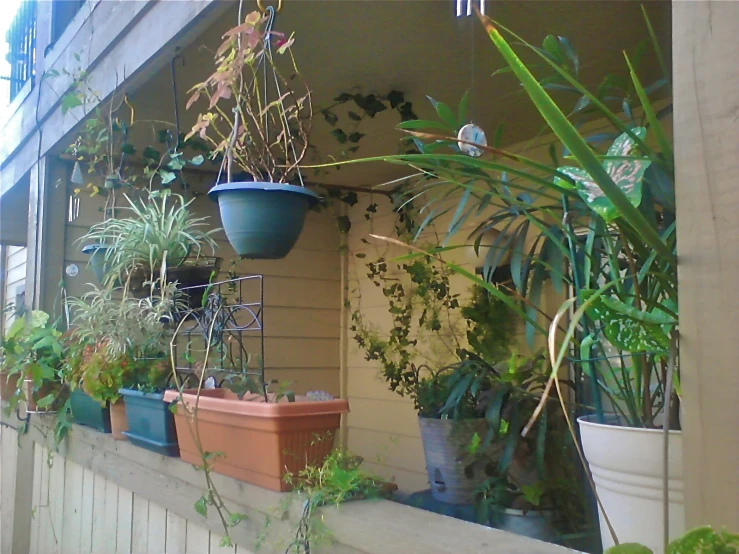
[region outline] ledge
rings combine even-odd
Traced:
[[[317,552],[336,554],[492,554],[563,554],[576,552],[566,548],[428,512],[387,500],[368,500],[348,503],[335,508],[323,508],[323,521],[335,540],[333,544],[318,548]],[[116,441],[110,436],[76,425],[60,448],[59,455],[145,498],[178,515],[219,534],[224,533],[219,520],[212,509],[206,519],[195,511],[194,504],[204,491],[203,473],[178,458],[165,457],[134,446],[126,441]],[[259,552],[281,554],[294,535],[300,507],[297,501],[287,510],[289,495],[270,491],[215,473],[212,479],[230,510],[247,514],[248,518],[231,530],[231,537],[238,546],[252,548],[268,534]],[[29,427],[29,436],[36,443],[53,448],[52,418],[33,415]],[[14,426],[15,417],[8,418],[3,415],[3,420]]]

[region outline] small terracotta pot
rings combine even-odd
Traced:
[[[181,406],[177,406],[175,421],[182,460],[197,466],[204,465],[192,433],[198,429],[202,450],[206,452],[223,452],[213,462],[213,471],[271,490],[284,492],[292,489],[283,479],[287,472],[296,474],[309,465],[320,465],[333,449],[336,430],[340,427],[341,415],[350,411],[347,400],[312,401],[298,395],[295,403],[283,399],[278,403],[266,403],[259,397],[253,396],[239,400],[236,394],[225,389],[202,390],[197,406],[196,426]],[[195,407],[196,391],[184,391],[182,401],[191,410]],[[170,402],[178,399],[178,391],[167,391],[163,400]]]
[[[9,376],[7,372],[3,371],[0,374],[0,398],[4,399],[8,399],[14,395],[16,391],[18,386],[19,374],[14,374]]]
[[[109,404],[110,410],[111,431],[112,437],[116,440],[128,440],[126,436],[122,433],[129,430],[125,404],[125,403],[122,397],[118,401]]]

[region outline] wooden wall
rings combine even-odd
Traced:
[[[11,246],[5,248],[6,253],[5,274],[3,281],[5,285],[5,290],[1,292],[4,296],[4,306],[15,305],[18,291],[24,289],[26,278],[27,247]],[[13,313],[6,313],[4,321],[9,322],[13,317]]]
[[[243,547],[220,547],[221,536],[161,507],[155,503],[112,482],[36,443],[34,452],[31,533],[29,554],[78,554],[83,553],[106,554],[219,554],[252,553]],[[14,437],[16,433],[4,433],[3,445]]]
[[[739,72],[736,61],[739,56],[739,2],[706,1],[702,2],[673,2],[676,195],[677,203],[680,312],[680,365],[683,396],[682,417],[684,441],[685,499],[687,526],[707,524],[739,531],[739,436],[739,373],[736,366],[739,350],[737,331],[739,324],[739,290],[736,277],[739,266],[737,211],[739,204],[739,167],[737,152],[739,137]]]
[[[264,274],[265,302],[264,322],[265,328],[265,361],[268,379],[293,381],[293,389],[299,392],[320,389],[336,395],[340,393],[340,372],[341,256],[339,250],[339,234],[334,219],[326,213],[309,213],[303,232],[295,248],[284,260],[239,260],[234,269],[237,275]],[[90,289],[88,283],[95,281],[91,270],[87,267],[88,257],[80,251],[82,246],[78,239],[86,233],[90,225],[100,220],[102,201],[99,197],[91,198],[84,193],[80,197],[79,217],[66,225],[65,266],[76,264],[81,272],[75,277],[65,277],[69,295],[78,296]],[[207,216],[212,227],[221,227],[217,204],[203,194],[194,201],[192,208],[199,216]],[[220,279],[227,279],[225,272],[231,268],[231,261],[237,257],[222,231],[215,235],[219,246],[216,255],[224,257]],[[188,178],[194,190],[206,192],[213,181],[213,177],[196,174]]]

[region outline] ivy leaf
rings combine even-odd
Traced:
[[[347,138],[348,141],[354,143],[358,143],[365,134],[357,132],[353,132],[355,133],[350,134]]]
[[[338,120],[338,116],[333,112],[325,109],[321,111],[321,112],[324,118],[331,126],[335,126],[337,124]]]
[[[122,143],[121,149],[122,153],[129,155],[135,155],[136,153],[136,149],[132,144],[128,143],[124,143],[123,145]]]
[[[147,146],[142,153],[142,157],[155,161],[159,161],[161,158],[161,153],[150,146]]]
[[[158,142],[163,144],[167,144],[171,141],[173,137],[171,132],[167,129],[162,129],[158,131]]]
[[[221,540],[219,544],[220,547],[232,547],[234,546],[231,538],[228,534],[221,539]]]
[[[208,511],[206,498],[203,495],[194,505],[195,509],[197,513],[204,517],[207,517],[207,511]]]
[[[387,98],[390,103],[391,108],[394,109],[396,108],[405,102],[404,93],[397,90],[393,90],[388,94]]]
[[[334,98],[334,101],[340,103],[344,103],[352,99],[353,97],[354,96],[348,93],[344,92],[338,96]]]
[[[247,519],[247,515],[235,512],[230,514],[228,523],[229,527],[233,527],[237,525],[242,521]]]
[[[336,217],[337,225],[339,230],[341,234],[346,234],[350,231],[351,227],[351,221],[349,217],[345,215]]]
[[[341,201],[346,204],[350,206],[353,206],[358,203],[358,197],[357,193],[353,192],[348,192],[347,194],[342,197],[341,196]]]
[[[63,96],[61,104],[61,109],[63,116],[70,110],[82,105],[83,103],[82,99],[78,95],[73,93],[70,93]]]
[[[202,155],[198,155],[194,157],[189,161],[192,165],[197,166],[202,165],[204,162],[204,156]]]
[[[335,137],[338,142],[342,144],[346,142],[347,142],[348,138],[346,134],[343,130],[339,129],[335,129],[331,131],[331,135]]]
[[[356,121],[361,121],[362,117],[362,116],[353,111],[349,111],[348,113],[348,117],[353,120]]]
[[[36,405],[41,408],[46,408],[50,407],[53,403],[57,397],[53,394],[49,394],[36,402]]]
[[[175,173],[169,171],[161,170],[160,173],[161,180],[163,185],[167,185],[174,181],[177,177]]]

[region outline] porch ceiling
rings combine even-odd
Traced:
[[[474,17],[455,18],[453,0],[286,0],[276,22],[276,30],[296,33],[294,52],[303,76],[313,92],[314,107],[327,106],[340,92],[354,91],[386,93],[393,89],[404,91],[420,118],[434,118],[425,94],[455,106],[467,88],[472,90],[473,119],[491,134],[499,122],[505,122],[505,143],[518,143],[538,133],[543,124],[511,74],[490,75],[504,64]],[[623,51],[633,52],[638,42],[647,36],[639,1],[487,0],[488,14],[538,46],[548,33],[568,37],[580,55],[583,81],[596,84],[606,72],[625,75]],[[181,51],[187,65],[177,68],[179,101],[183,129],[189,129],[197,115],[196,110],[184,111],[188,89],[212,72],[212,52],[220,44],[222,34],[237,21],[235,1],[233,10]],[[139,118],[174,120],[170,72],[163,71],[130,96]],[[385,112],[361,123],[360,131],[366,133],[357,156],[395,153],[401,134],[393,129],[400,120],[395,113]],[[385,164],[354,166],[315,179],[325,182],[370,186],[402,175],[402,168]],[[670,2],[666,0],[644,1],[657,32],[669,52]],[[340,150],[323,118],[317,113],[311,140],[322,152],[336,153]],[[658,77],[657,67],[644,65],[643,80],[649,83]],[[245,9],[252,10],[256,3],[246,0]]]

